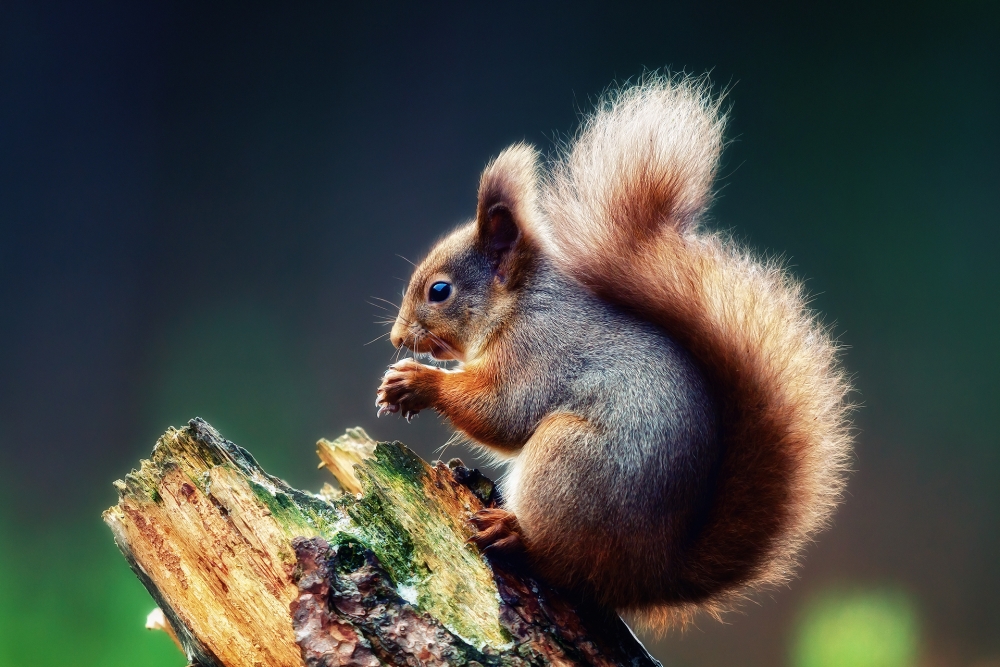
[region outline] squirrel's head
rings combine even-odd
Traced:
[[[502,326],[515,304],[517,292],[537,258],[536,232],[539,215],[536,208],[538,170],[536,149],[524,144],[518,144],[505,150],[486,169],[481,177],[476,219],[458,228],[438,243],[415,269],[390,336],[393,346],[405,346],[418,353],[430,353],[435,359],[467,361],[475,358],[490,335]]]

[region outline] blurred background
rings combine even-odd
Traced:
[[[606,87],[655,68],[710,74],[732,104],[730,139],[711,221],[757,249],[786,257],[848,349],[844,361],[856,380],[858,443],[846,501],[830,529],[810,548],[799,580],[719,622],[703,618],[693,630],[648,643],[667,666],[1000,667],[1000,345],[1000,11],[997,3],[711,3],[437,4],[53,2],[0,3],[0,665],[184,666],[167,636],[142,629],[152,602],[119,555],[99,513],[117,500],[111,484],[139,463],[165,429],[199,415],[254,453],[267,470],[302,488],[319,489],[313,442],[359,424],[379,439],[402,439],[428,458],[477,455],[457,447],[436,454],[449,432],[430,414],[412,423],[375,418],[374,391],[393,350],[380,336],[378,298],[398,299],[410,267],[440,234],[473,214],[479,171],[504,145],[524,139],[550,150]]]

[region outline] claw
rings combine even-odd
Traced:
[[[524,548],[521,538],[516,516],[508,511],[497,508],[489,508],[480,510],[469,519],[469,523],[477,529],[477,533],[469,538],[468,542],[476,545],[482,552],[493,556],[516,557]]]
[[[386,414],[394,413],[399,410],[399,406],[392,404],[382,404],[378,404],[377,419]]]
[[[482,552],[491,556],[501,555],[516,556],[524,549],[519,535],[515,533],[509,535],[489,544],[482,548]]]

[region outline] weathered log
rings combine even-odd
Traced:
[[[467,518],[496,499],[493,483],[458,463],[429,465],[399,443],[374,443],[358,428],[334,442],[320,441],[317,448],[324,465],[338,477],[342,491],[327,487],[319,494],[299,491],[263,471],[247,451],[228,441],[204,421],[196,419],[180,430],[171,429],[159,439],[151,458],[117,484],[120,502],[103,514],[122,553],[159,606],[190,663],[204,667],[331,665],[658,665],[615,614],[573,601],[533,578],[525,569],[487,561],[467,541],[472,534]]]

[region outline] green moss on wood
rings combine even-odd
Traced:
[[[451,488],[437,483],[437,476],[450,473],[434,469],[400,443],[380,443],[375,448],[375,457],[364,462],[357,471],[364,493],[360,500],[346,499],[341,504],[353,521],[358,538],[374,553],[398,584],[413,588],[417,605],[439,620],[450,630],[478,648],[488,647],[499,649],[509,644],[510,638],[498,621],[497,612],[499,601],[492,575],[474,548],[466,542],[468,530],[461,518],[463,509],[472,510],[467,501],[455,495],[447,505],[443,499],[442,487]]]

